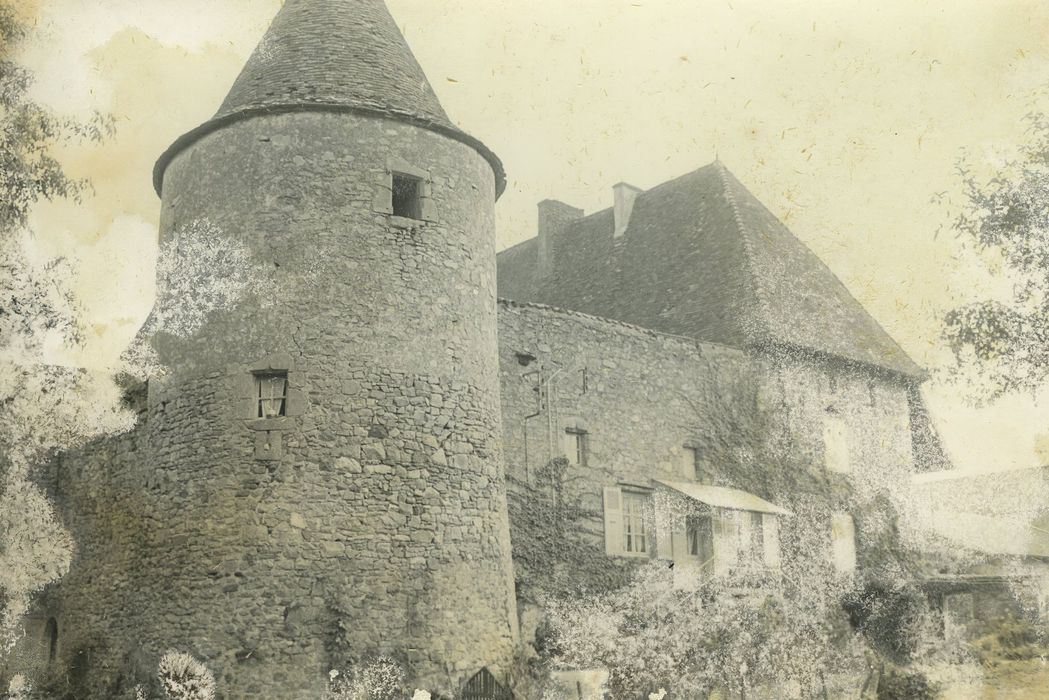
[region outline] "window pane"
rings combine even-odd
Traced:
[[[287,390],[287,373],[275,373],[273,374],[259,374],[255,376],[258,404],[257,417],[263,418],[281,416],[285,415],[285,402]]]
[[[564,436],[564,456],[571,464],[586,465],[587,434],[583,431],[576,429],[566,429]]]
[[[643,553],[647,551],[647,539],[643,511],[646,497],[642,494],[630,493],[623,493],[623,502],[624,550],[630,552]]]

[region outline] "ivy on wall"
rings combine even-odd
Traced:
[[[527,482],[508,476],[507,490],[513,557],[518,598],[528,602],[539,603],[550,597],[571,597],[594,591],[616,588],[625,584],[638,565],[635,561],[610,557],[605,554],[601,530],[593,530],[595,523],[601,527],[602,513],[585,505],[582,496],[571,488],[570,465],[564,457],[557,457],[533,472]]]

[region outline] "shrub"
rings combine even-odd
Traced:
[[[1007,618],[987,628],[987,633],[972,642],[982,665],[993,668],[1004,661],[1018,661],[1042,657],[1049,653],[1043,631],[1029,621]]]
[[[920,672],[897,667],[889,666],[882,675],[877,688],[877,700],[937,700],[939,689]]]
[[[157,677],[168,700],[213,700],[215,696],[215,680],[209,669],[189,654],[169,650],[161,659],[158,665]]]
[[[6,697],[10,700],[29,700],[32,696],[33,691],[32,687],[26,678],[22,674],[17,674],[12,677],[10,681]]]
[[[393,660],[387,657],[380,657],[347,674],[334,670],[330,672],[329,688],[323,700],[396,700],[402,697],[404,692],[405,674],[402,668]]]

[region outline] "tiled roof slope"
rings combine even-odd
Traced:
[[[330,104],[366,107],[408,115],[449,127],[453,127],[426,78],[382,0],[287,0],[243,69],[217,114],[216,119],[246,109],[292,104]]]
[[[850,294],[834,274],[751,194],[719,161],[637,195],[627,233],[613,241],[613,213],[609,208],[576,221],[553,240],[554,268],[548,279],[539,279],[536,266],[537,242],[534,238],[498,254],[498,296],[568,308],[665,332],[736,346],[776,343],[819,352],[913,376],[922,376],[922,371]]]
[[[410,122],[456,139],[476,148],[490,163],[495,174],[497,195],[505,189],[505,176],[501,162],[487,147],[452,124],[423,72],[382,0],[286,0],[213,118],[179,139],[159,160],[154,171],[155,188],[160,192],[164,167],[178,151],[204,134],[232,121],[263,113],[314,110],[344,110],[377,115]]]

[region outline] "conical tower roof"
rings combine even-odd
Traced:
[[[501,161],[479,141],[461,131],[449,120],[425,75],[382,0],[287,0],[242,70],[216,115],[209,121],[180,138],[160,157],[154,172],[154,183],[159,194],[165,167],[175,154],[203,135],[235,120],[263,114],[296,111],[347,111],[400,120],[455,138],[475,148],[490,162],[496,175],[497,195],[506,187]]]
[[[432,122],[447,128],[453,128],[423,72],[382,0],[287,0],[238,77],[216,116],[220,118],[237,112],[265,107],[318,104],[361,107]]]

